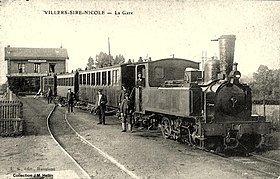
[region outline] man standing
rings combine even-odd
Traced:
[[[101,124],[105,125],[105,114],[107,99],[106,95],[102,93],[102,89],[99,89],[98,92],[96,107],[98,115],[99,115],[99,122],[96,124]]]
[[[48,89],[47,96],[48,104],[52,102],[52,94],[53,96],[52,91],[51,87],[50,86]]]
[[[129,93],[125,93],[125,98],[122,102],[120,108],[122,124],[122,132],[126,132],[126,125],[128,122],[128,130],[132,132],[132,116],[133,106],[132,102],[129,98]]]
[[[73,112],[73,105],[74,101],[73,94],[71,91],[71,88],[69,88],[67,94],[68,109],[68,113]]]
[[[120,107],[122,102],[125,98],[125,94],[128,93],[129,94],[130,93],[128,89],[124,83],[122,86],[122,88],[119,98],[119,105]]]

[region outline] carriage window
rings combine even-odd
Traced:
[[[83,84],[86,84],[86,74],[83,74]]]
[[[70,86],[73,86],[75,84],[73,83],[74,79],[73,76],[71,79],[70,77]]]
[[[100,80],[101,82],[100,78],[101,76],[101,72],[97,72],[96,75],[97,73],[96,80],[96,85],[100,85]]]
[[[87,85],[90,85],[90,73],[88,73],[87,76]]]
[[[164,71],[162,67],[155,67],[155,78],[158,78],[156,79],[161,78],[159,79],[164,78]]]
[[[82,75],[80,73],[79,78],[80,84],[82,84]]]
[[[108,71],[108,85],[111,85],[111,71]]]
[[[106,72],[102,72],[102,85],[106,85],[107,72],[106,74]]]
[[[93,73],[91,74],[92,82],[91,80],[91,85],[95,85],[95,73]]]
[[[118,85],[118,83],[119,75],[118,70],[114,70],[113,73],[113,77],[112,82],[113,80],[113,85]]]

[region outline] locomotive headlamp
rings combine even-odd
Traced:
[[[236,79],[240,79],[241,75],[242,74],[238,71],[234,71],[233,74],[233,78]]]

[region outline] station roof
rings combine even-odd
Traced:
[[[62,60],[69,59],[67,51],[65,48],[29,48],[11,47],[5,47],[5,60],[9,60],[7,59],[14,60],[22,60],[35,59],[54,60]]]

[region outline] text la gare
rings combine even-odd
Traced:
[[[115,11],[115,15],[133,15],[133,12],[125,11]]]

